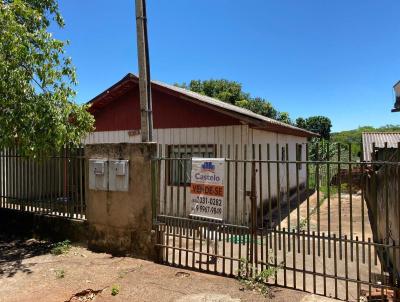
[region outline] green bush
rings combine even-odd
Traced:
[[[68,253],[68,252],[71,248],[71,242],[68,240],[64,240],[64,241],[53,244],[52,248],[50,252],[54,255],[59,255],[63,254]]]

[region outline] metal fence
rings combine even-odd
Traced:
[[[315,156],[315,146],[303,145],[302,149],[297,146],[267,144],[246,146],[214,146],[214,153],[204,151],[211,150],[211,146],[159,146],[159,158],[153,160],[153,190],[157,244],[164,263],[171,265],[231,276],[237,276],[244,264],[253,273],[262,271],[268,268],[277,268],[269,282],[276,284],[348,301],[359,301],[363,298],[384,301],[398,292],[400,246],[398,236],[382,239],[376,236],[376,222],[370,213],[370,205],[378,200],[365,201],[371,187],[377,185],[369,180],[378,167],[390,167],[400,172],[399,162],[384,161],[366,162],[351,158],[351,145],[346,159],[336,153],[331,157]],[[201,156],[202,150],[205,157],[225,157],[224,221],[219,222],[191,217],[190,178],[191,156]],[[399,205],[400,197],[392,194],[385,200]],[[381,181],[380,186],[386,188],[388,182]],[[400,186],[400,173],[395,180]],[[388,221],[390,212],[386,211]]]
[[[50,215],[60,216],[77,219],[85,219],[85,171],[84,148],[66,148],[56,154],[35,158],[27,158],[22,156],[18,148],[11,148],[0,151],[0,207],[4,208]]]

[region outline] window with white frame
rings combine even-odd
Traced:
[[[169,185],[176,186],[185,186],[190,185],[191,171],[191,158],[196,157],[211,158],[216,157],[216,145],[210,144],[208,145],[172,145],[168,146],[168,157],[170,158],[168,161],[168,172],[169,170],[168,181]]]

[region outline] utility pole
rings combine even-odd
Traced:
[[[146,5],[145,0],[136,0],[136,17],[137,39],[138,58],[139,74],[140,109],[141,111],[141,136],[142,142],[151,142],[153,139],[153,125],[152,108],[151,85],[150,75],[149,52],[148,45],[147,26]]]

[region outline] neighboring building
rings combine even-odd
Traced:
[[[400,240],[400,226],[399,222],[400,210],[399,194],[400,176],[400,171],[397,165],[384,164],[380,164],[379,161],[394,162],[398,162],[400,157],[398,146],[400,142],[400,132],[373,132],[362,134],[363,150],[364,160],[371,163],[367,166],[364,187],[364,194],[369,211],[369,217],[375,243],[399,244]],[[395,271],[391,268],[395,265],[398,272],[400,271],[400,263],[392,253],[379,255],[381,262],[386,266],[386,270],[390,272]]]
[[[397,149],[400,142],[400,132],[362,132],[363,156],[363,160],[369,162],[375,160],[373,159],[380,160],[387,159],[391,159],[395,153]]]
[[[164,157],[182,157],[184,152],[189,153],[188,157],[194,156],[207,157],[227,157],[239,159],[252,158],[252,144],[261,144],[261,159],[267,159],[267,144],[270,144],[270,160],[286,159],[286,153],[288,149],[289,160],[305,159],[305,149],[304,145],[310,137],[317,136],[316,134],[257,114],[245,109],[193,92],[177,87],[159,82],[153,81],[152,87],[154,139],[158,144],[167,146],[160,149]],[[132,74],[128,75],[90,101],[91,106],[89,110],[95,118],[95,131],[89,135],[85,142],[86,144],[107,143],[140,142],[140,113],[138,77]],[[291,190],[296,187],[296,174],[298,174],[300,186],[305,183],[306,175],[306,169],[300,165],[291,164],[289,170],[289,182]],[[263,185],[262,197],[264,204],[268,196],[276,197],[278,189],[275,164],[271,164],[270,175],[276,177],[271,177],[270,192],[268,192],[266,179]],[[240,191],[238,199],[239,209],[243,208],[244,188],[242,162],[239,166],[238,186]],[[284,194],[287,190],[286,174],[287,170],[285,164],[280,164],[280,191]],[[177,189],[183,181],[174,176],[164,183],[183,194],[181,190]],[[247,174],[246,190],[250,189],[250,173]],[[243,219],[247,219],[248,212],[239,214]],[[255,158],[259,158],[259,150],[257,145]],[[161,198],[170,199],[169,194]],[[190,210],[188,201],[186,212]]]
[[[394,108],[390,111],[395,112],[399,112],[400,110],[400,81],[398,81],[393,87],[395,94],[395,101]]]

